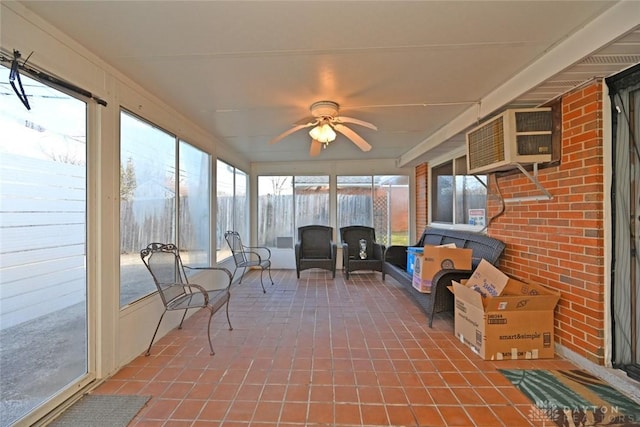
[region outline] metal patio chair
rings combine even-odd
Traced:
[[[239,281],[241,283],[247,268],[259,267],[261,269],[260,282],[264,294],[266,291],[263,282],[263,273],[267,269],[272,286],[274,283],[271,276],[271,252],[269,248],[261,246],[245,246],[242,242],[240,235],[237,231],[227,231],[224,236],[231,250],[235,265],[235,269],[233,273],[233,278],[238,268],[244,268]]]
[[[216,267],[192,267],[184,266],[181,260],[178,248],[173,244],[151,243],[140,252],[141,259],[149,271],[153,279],[164,306],[164,311],[160,318],[145,355],[148,356],[164,315],[169,311],[177,311],[184,310],[178,329],[181,329],[188,310],[194,308],[207,308],[210,312],[207,333],[211,356],[215,354],[212,346],[210,329],[213,315],[224,306],[230,331],[232,328],[229,316],[230,287],[232,280],[232,275],[228,269]],[[208,271],[211,275],[207,281],[211,282],[211,286],[206,287],[202,285],[189,282],[185,269]]]

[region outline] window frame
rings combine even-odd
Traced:
[[[215,257],[216,263],[222,263],[230,258],[232,255],[230,250],[224,239],[224,233],[230,229],[239,232],[242,239],[245,244],[250,241],[250,215],[246,215],[250,208],[250,174],[228,162],[223,159],[218,157],[216,160],[216,179],[215,183],[216,213],[216,255]],[[232,223],[230,228],[224,224],[220,224],[220,190],[219,170],[221,166],[228,169],[232,178],[232,182],[224,184],[229,186],[231,193],[231,203],[228,205],[232,208],[229,217]],[[247,208],[243,211],[244,217],[242,228],[239,228],[237,222],[238,216],[236,212],[238,206],[237,193],[238,188],[237,180],[239,174],[245,176],[244,197],[244,204]]]
[[[429,165],[428,174],[428,213],[429,225],[435,227],[440,228],[461,229],[479,232],[484,231],[487,227],[490,220],[487,216],[488,184],[489,174],[477,175],[472,175],[467,173],[466,164],[466,153],[460,153],[458,152],[447,157],[436,159],[433,163]],[[457,207],[460,202],[457,189],[457,180],[459,176],[474,177],[485,187],[484,218],[484,222],[478,225],[465,223],[457,223],[458,214]],[[437,202],[434,201],[437,175],[433,171],[448,165],[451,165],[451,173],[453,178],[452,187],[451,211],[452,221],[450,222],[434,219],[434,210],[437,206]],[[484,184],[481,178],[484,177]]]
[[[51,229],[43,235],[52,236],[57,242],[60,238],[67,239],[69,234],[63,236],[50,230],[56,226],[82,226],[82,243],[74,246],[83,248],[81,253],[58,253],[52,257],[34,253],[42,249],[49,252],[57,250],[49,246],[50,242],[36,242],[41,247],[23,247],[22,251],[30,258],[26,267],[29,272],[37,272],[39,278],[57,276],[56,270],[46,272],[36,264],[49,264],[62,269],[54,287],[64,294],[64,298],[59,298],[60,294],[44,292],[44,305],[33,294],[41,292],[46,288],[28,289],[22,288],[23,292],[30,294],[31,307],[37,307],[25,314],[35,318],[16,323],[15,318],[3,324],[3,328],[18,327],[35,319],[52,321],[44,317],[69,307],[60,307],[59,303],[65,304],[75,296],[81,295],[82,299],[75,303],[83,306],[83,313],[80,318],[83,323],[83,330],[77,332],[73,339],[64,341],[66,350],[77,357],[80,353],[76,345],[81,343],[84,351],[82,365],[74,360],[74,369],[80,369],[84,372],[71,371],[52,382],[58,389],[40,390],[42,394],[30,396],[26,406],[19,405],[14,408],[9,408],[8,421],[31,424],[50,412],[55,407],[71,397],[96,379],[97,360],[96,355],[96,324],[90,320],[96,316],[96,289],[98,285],[95,268],[89,261],[96,253],[96,243],[92,232],[96,219],[96,196],[91,190],[97,180],[98,169],[96,165],[97,150],[92,125],[97,113],[97,105],[88,98],[68,88],[42,81],[27,70],[21,70],[22,78],[26,78],[24,85],[32,81],[47,92],[39,95],[39,90],[30,85],[29,96],[32,100],[32,109],[28,109],[24,127],[41,132],[49,131],[63,135],[58,128],[54,129],[44,126],[38,113],[46,107],[36,102],[39,98],[60,99],[59,94],[65,95],[70,99],[81,102],[83,106],[84,147],[82,159],[75,158],[69,151],[61,154],[54,149],[42,153],[49,159],[38,159],[56,163],[72,165],[72,169],[82,167],[84,173],[71,172],[73,184],[59,169],[55,174],[60,177],[61,182],[47,182],[53,187],[75,185],[75,191],[81,190],[83,194],[81,204],[74,193],[66,202],[77,203],[83,206],[82,210],[64,208],[53,216],[59,218],[51,223],[51,218],[47,218],[47,224],[28,223],[28,228],[46,227]],[[31,184],[33,188],[42,193],[40,201],[51,202],[55,197],[45,188]],[[66,283],[77,282],[78,276],[73,276],[72,270],[82,271],[81,287],[74,285],[67,287]],[[42,218],[50,216],[51,212],[35,209],[31,205],[29,213],[38,215]],[[20,99],[21,103],[16,103],[15,108],[25,109],[24,99]],[[29,233],[21,234],[19,240],[29,239]],[[63,134],[71,139],[80,137],[74,131],[73,135]],[[31,337],[23,333],[19,336],[27,339],[27,348]],[[39,312],[37,305],[44,308],[49,312]],[[70,360],[62,358],[59,367]],[[60,214],[68,216],[58,223]],[[10,70],[11,68],[0,64],[0,68]],[[10,267],[16,273],[17,268],[15,264]],[[62,251],[72,246],[67,243]],[[50,169],[50,165],[40,165],[44,168]],[[14,303],[12,310],[20,309]],[[67,353],[56,356],[68,357]],[[69,218],[73,218],[70,223],[65,223]],[[11,419],[16,414],[19,419]],[[27,412],[17,413],[13,410]],[[56,105],[59,113],[60,105]],[[28,382],[30,378],[22,378]],[[30,385],[38,387],[38,383]],[[16,341],[16,348],[20,347]],[[77,259],[70,262],[71,258]]]
[[[313,223],[317,224],[331,226],[332,220],[332,211],[331,207],[332,191],[332,185],[331,174],[320,174],[287,175],[279,174],[261,174],[257,175],[256,180],[258,184],[257,193],[257,207],[256,211],[257,235],[258,245],[265,246],[272,248],[282,248],[281,246],[289,248],[288,238],[291,237],[291,248],[293,248],[293,244],[297,239],[297,231],[298,227],[311,224],[305,221],[300,222],[300,217],[296,213],[299,208],[299,203],[302,199],[302,195],[297,193],[297,188],[304,188],[304,184],[309,182],[296,180],[296,178],[322,178],[317,185],[326,186],[327,191],[318,193],[326,196],[328,208],[325,212],[329,215],[326,218],[327,221],[323,223],[319,221]],[[267,238],[261,234],[263,228],[260,223],[261,219],[261,190],[260,183],[263,178],[285,178],[284,182],[288,182],[286,190],[291,191],[291,222],[287,228],[290,226],[291,236],[276,236],[276,242],[275,246],[271,246],[266,242],[271,238]],[[284,237],[288,243],[283,245],[279,245],[278,241],[279,237]],[[303,184],[297,187],[296,183]]]
[[[207,167],[206,176],[210,178],[212,170],[211,154],[191,143],[185,138],[173,133],[142,116],[121,105],[119,108],[118,125],[120,142],[119,147],[119,163],[121,170],[119,183],[120,193],[120,203],[122,203],[122,185],[123,173],[126,173],[123,160],[122,125],[122,118],[125,114],[131,119],[135,120],[160,132],[171,139],[173,152],[172,165],[168,166],[174,175],[166,177],[171,180],[172,185],[166,189],[173,192],[173,196],[171,218],[167,218],[172,227],[168,235],[168,243],[175,243],[180,250],[185,249],[181,241],[183,231],[181,221],[182,214],[181,209],[182,189],[181,185],[182,177],[181,148],[183,144],[202,153],[207,156]],[[127,307],[157,293],[157,289],[150,276],[143,266],[138,266],[138,271],[133,273],[148,287],[147,293],[135,296],[130,300],[123,300],[122,291],[124,281],[122,257],[124,253],[122,245],[122,212],[119,208],[119,225],[120,237],[119,286],[120,292],[119,309],[123,310]],[[209,200],[207,204],[208,220],[204,222],[208,228],[201,232],[211,234],[211,219],[212,215],[211,204],[211,179],[208,184],[209,189],[208,194]],[[212,245],[211,238],[209,238],[205,264],[210,265],[212,260]],[[148,241],[139,241],[140,249],[152,241],[159,241],[154,236],[146,236]],[[203,266],[204,261],[191,265]]]
[[[275,177],[289,179],[291,184],[290,189],[292,196],[292,213],[293,217],[291,226],[294,234],[293,240],[297,240],[297,227],[299,226],[295,212],[298,207],[295,202],[296,198],[296,177],[328,177],[329,215],[327,225],[334,228],[335,239],[340,239],[339,227],[352,224],[339,224],[338,207],[338,177],[365,177],[369,179],[369,190],[371,201],[371,214],[370,223],[357,225],[368,225],[375,228],[376,217],[375,196],[378,187],[387,188],[379,185],[380,178],[397,177],[406,180],[407,192],[406,196],[407,200],[406,205],[407,216],[406,221],[406,237],[401,238],[403,242],[408,244],[411,237],[411,228],[410,224],[411,218],[411,175],[394,173],[382,174],[364,174],[341,173],[296,174],[258,173],[255,178],[258,187],[256,192],[257,196],[256,208],[257,238],[258,245],[268,245],[267,240],[271,240],[271,236],[264,237],[261,233],[262,228],[261,221],[263,220],[261,210],[261,192],[260,183],[262,179]],[[387,230],[386,238],[393,240],[393,230]],[[269,247],[278,248],[277,244]],[[392,215],[393,211],[387,213]]]
[[[309,225],[325,225],[329,226],[331,222],[331,177],[327,174],[318,174],[310,175],[307,174],[303,175],[292,175],[293,203],[293,217],[294,221],[293,228],[295,233],[299,227]],[[304,188],[304,185],[309,183],[297,178],[326,178],[326,182],[321,182],[321,185],[326,185],[327,191],[318,194],[326,195],[328,208],[326,211],[327,215],[326,222],[317,221],[310,223],[302,221],[300,216],[297,211],[301,210],[299,204],[303,197],[302,192],[296,190]]]
[[[373,227],[376,231],[376,239],[386,245],[394,245],[409,244],[411,229],[409,224],[411,216],[409,206],[411,178],[407,175],[397,174],[336,174],[336,220],[338,231],[342,227],[348,225],[363,225]],[[406,235],[398,241],[394,238],[394,231],[390,225],[385,231],[379,227],[380,210],[376,206],[377,195],[379,190],[390,188],[380,184],[383,180],[391,178],[396,179],[401,177],[406,179],[407,193],[407,215],[405,219],[407,227]],[[370,194],[370,216],[368,223],[356,224],[347,224],[343,225],[339,223],[341,219],[340,210],[340,203],[338,202],[339,186],[338,180],[342,177],[361,178],[368,178]],[[384,215],[387,219],[387,225],[389,225],[393,212],[388,204],[387,209]],[[365,180],[363,179],[359,183],[364,184]],[[388,197],[393,196],[389,192]],[[386,231],[386,233],[381,232]]]

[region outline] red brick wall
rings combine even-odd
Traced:
[[[602,81],[598,80],[567,94],[562,98],[562,148],[561,161],[559,166],[538,170],[539,182],[554,196],[552,200],[507,203],[503,214],[499,216],[489,225],[488,234],[506,242],[506,251],[500,263],[501,270],[523,281],[541,283],[559,291],[561,298],[555,313],[555,338],[558,343],[595,363],[604,364],[604,294],[603,181]],[[523,174],[519,173],[490,179],[489,215],[495,215],[500,209],[497,187],[504,198],[541,194]]]
[[[554,196],[552,200],[506,203],[504,212],[493,220],[487,230],[488,234],[506,242],[506,250],[501,260],[501,270],[523,281],[543,284],[560,292],[561,298],[555,312],[555,341],[595,363],[604,364],[604,241],[603,236],[604,218],[602,96],[603,80],[598,80],[566,94],[562,100],[562,123],[561,160],[558,166],[540,169],[538,173],[539,182]],[[489,179],[488,217],[499,214],[502,206],[499,197],[510,198],[543,194],[522,173],[518,172],[497,178],[495,174]],[[428,164],[416,166],[416,229],[419,234],[427,222]]]

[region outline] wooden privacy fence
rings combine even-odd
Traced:
[[[137,200],[130,201],[122,200],[120,204],[120,250],[122,254],[129,253],[138,253],[151,242],[176,243],[176,221],[174,203],[174,198]],[[204,244],[208,245],[208,236],[203,236],[199,221],[207,221],[207,225],[210,218],[201,218],[198,213],[191,210],[188,196],[182,196],[180,201],[178,221],[180,225],[180,248],[202,249]]]

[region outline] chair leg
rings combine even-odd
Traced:
[[[208,307],[210,311],[210,317],[209,317],[207,333],[210,350],[210,355],[215,355],[212,344],[211,337],[210,328],[211,330],[211,323],[214,312],[213,308],[209,307]]]
[[[435,299],[438,295],[437,288],[437,284],[433,284],[436,286],[433,286],[430,294],[428,294],[428,297],[430,301],[429,318],[429,327],[432,328],[432,324],[434,316],[436,305],[436,301]]]
[[[435,313],[444,311],[448,308],[453,306],[453,295],[445,289],[446,285],[451,283],[450,281],[446,282],[442,280],[436,282],[438,283],[434,283],[432,287],[431,298],[431,304],[429,326],[432,327],[433,318]]]
[[[271,282],[271,285],[275,285],[274,284],[271,274],[271,269],[269,264],[268,270],[269,278]]]
[[[165,313],[166,313],[166,309],[162,314],[157,325],[147,350],[145,354],[145,356],[149,356],[150,354],[150,350],[152,346],[154,340],[158,331],[160,325]]]
[[[261,269],[261,278],[260,276],[261,286],[264,294],[265,292],[266,294],[266,290],[263,283],[263,275],[264,269]]]
[[[227,293],[226,310],[226,315],[229,326],[229,330],[232,331],[233,329],[233,328],[230,321],[229,312],[230,293],[230,292]]]
[[[428,324],[431,329],[435,312],[435,303],[434,299],[435,295],[432,293],[433,294],[429,295],[431,301],[429,313],[429,320]],[[433,293],[436,290],[432,290]]]
[[[244,267],[243,270],[243,272],[240,279],[239,283],[241,284],[242,282],[242,280],[247,270],[247,267]]]
[[[185,309],[185,310],[182,317],[181,321],[178,327],[178,329],[182,329],[183,322],[186,316],[188,309]]]

